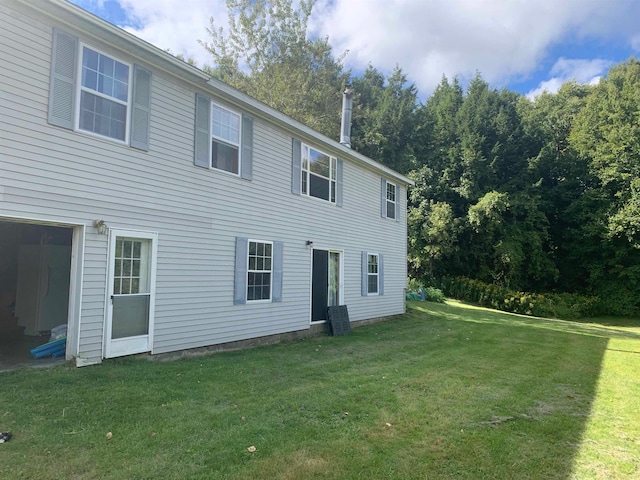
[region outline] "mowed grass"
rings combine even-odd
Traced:
[[[149,361],[143,357],[105,361],[102,365],[84,368],[61,367],[0,373],[0,431],[11,430],[15,438],[0,447],[0,478],[18,479],[169,479],[173,478],[234,479],[585,479],[640,478],[640,322],[605,319],[582,323],[530,318],[456,304],[412,303],[407,314],[379,324],[363,327],[344,337],[320,337],[259,348],[167,362]]]

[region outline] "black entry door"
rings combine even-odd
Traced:
[[[312,281],[312,321],[327,321],[328,292],[328,270],[329,252],[325,250],[321,250],[313,249]]]

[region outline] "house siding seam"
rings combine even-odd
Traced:
[[[215,99],[215,90],[195,89],[190,82],[179,83],[174,76],[154,68],[151,57],[143,67],[151,72],[151,98],[148,152],[93,136],[53,126],[47,123],[53,30],[55,26],[86,42],[82,34],[14,1],[0,4],[3,27],[0,32],[0,108],[0,217],[53,218],[86,226],[78,364],[98,363],[103,354],[107,275],[107,235],[99,235],[91,225],[95,219],[104,219],[110,228],[158,232],[158,240],[153,353],[164,353],[310,329],[311,250],[305,243],[313,240],[314,247],[343,251],[343,294],[351,320],[358,321],[403,313],[406,276],[406,186],[398,183],[399,222],[392,222],[380,217],[380,172],[360,166],[342,156],[342,206],[292,193],[292,135],[261,117],[253,116],[253,133],[251,181],[219,171],[194,166],[194,125],[196,92]],[[282,296],[279,302],[234,304],[235,237],[266,239],[283,243]],[[377,252],[384,255],[384,296],[361,296],[361,251]],[[133,65],[135,59],[92,37],[89,44]]]

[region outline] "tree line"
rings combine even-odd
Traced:
[[[359,76],[344,68],[345,52],[335,56],[327,38],[309,38],[307,29],[314,1],[302,0],[296,9],[290,0],[226,0],[229,16],[225,29],[212,18],[208,42],[200,42],[211,53],[214,66],[205,68],[214,76],[332,138],[339,138],[342,90],[349,82],[355,91],[351,142],[354,149],[412,178],[417,183],[408,194],[408,262],[410,276],[436,287],[444,278],[464,277],[521,291],[581,293],[607,299],[611,313],[630,313],[640,305],[640,62],[633,58],[616,66],[595,87],[566,82],[557,93],[544,93],[532,100],[512,91],[492,88],[478,73],[464,90],[456,78],[443,78],[426,102],[419,102],[418,92],[398,65],[388,77],[371,65]]]

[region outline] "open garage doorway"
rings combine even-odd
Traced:
[[[35,359],[31,350],[49,342],[54,337],[66,336],[70,318],[69,311],[72,274],[72,263],[74,227],[0,220],[0,371],[28,365],[43,365],[65,361],[66,343],[52,355],[48,355]]]

